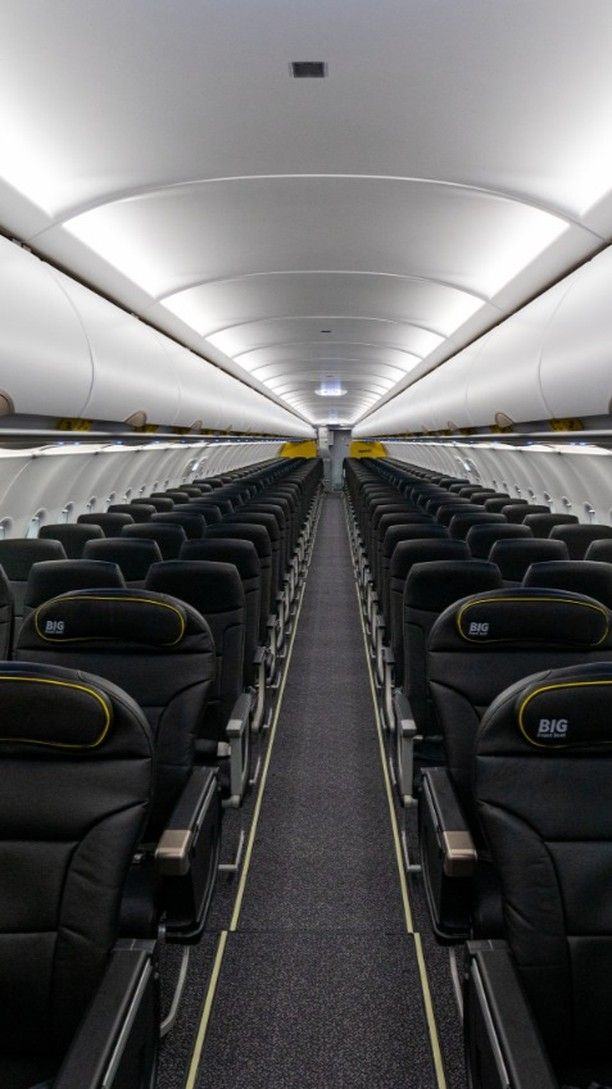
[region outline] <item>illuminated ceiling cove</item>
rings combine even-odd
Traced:
[[[612,35],[610,0],[498,0],[378,0],[329,0],[325,5],[306,0],[103,0],[21,0],[2,4],[2,62],[0,72],[0,227],[312,422],[351,424],[603,245],[612,232],[612,80],[608,77]],[[324,61],[326,78],[293,79],[291,61]]]

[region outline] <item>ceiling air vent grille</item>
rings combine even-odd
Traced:
[[[327,74],[327,66],[325,62],[303,61],[291,62],[290,68],[293,78],[299,79],[310,78],[308,79],[319,78],[325,78]]]

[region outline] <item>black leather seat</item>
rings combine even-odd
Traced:
[[[102,678],[57,667],[19,662],[0,664],[0,717],[3,723],[0,757],[3,788],[0,794],[0,855],[4,872],[0,932],[0,994],[2,998],[2,1031],[0,1035],[0,1084],[7,1089],[28,1089],[36,1083],[52,1084],[60,1066],[66,1079],[62,1084],[89,1085],[106,1052],[112,1054],[126,1028],[129,1036],[116,1084],[149,1089],[158,1037],[156,972],[153,951],[138,943],[114,950],[121,894],[132,859],[146,824],[153,771],[153,749],[149,726],[140,709],[126,694]],[[134,1001],[131,1033],[125,1016]]]
[[[521,539],[533,537],[531,530],[527,527],[519,524],[489,523],[490,524],[474,525],[469,529],[466,539],[467,544],[472,556],[477,559],[488,559],[492,547],[498,540]]]
[[[474,743],[483,714],[500,692],[534,669],[558,668],[611,658],[610,615],[606,607],[585,595],[540,588],[505,589],[465,598],[445,610],[431,630],[427,654],[427,672],[431,694],[445,743],[447,767],[425,770],[423,777],[423,794],[419,814],[424,879],[434,928],[445,937],[464,934],[471,918],[475,931],[490,937],[494,911],[489,913],[490,869],[476,818],[471,783]],[[469,881],[463,864],[459,878],[449,876],[453,869],[452,851],[440,853],[439,844],[447,830],[470,836],[479,859],[473,866],[473,878]]]
[[[52,598],[69,591],[84,589],[105,588],[125,588],[125,581],[119,568],[115,563],[83,559],[79,560],[56,560],[37,562],[31,568],[27,582],[24,601],[24,616],[33,609]]]
[[[545,539],[536,539],[500,540],[494,543],[488,558],[498,566],[505,581],[509,583],[521,583],[531,563],[539,563],[550,560],[563,560],[568,558],[567,550],[562,542]]]
[[[506,517],[502,514],[489,513],[480,509],[480,512],[455,513],[451,519],[449,527],[450,536],[455,539],[462,540],[466,540],[468,533],[473,526],[481,525],[506,524]]]
[[[599,539],[590,543],[585,556],[585,560],[599,562],[612,563],[612,540],[608,539]]]
[[[175,560],[152,565],[147,576],[146,588],[182,600],[199,612],[209,625],[214,640],[216,659],[215,677],[207,701],[206,712],[200,724],[197,750],[200,761],[214,765],[222,764],[222,788],[236,806],[242,801],[248,781],[250,749],[249,745],[250,703],[246,711],[246,728],[235,740],[227,733],[230,720],[244,719],[244,708],[236,709],[243,691],[245,624],[245,597],[240,577],[234,565],[218,562]],[[227,759],[233,742],[241,760],[233,781],[227,773]]]
[[[417,767],[445,761],[441,731],[435,714],[427,681],[426,664],[427,644],[432,627],[442,612],[455,601],[470,594],[501,588],[502,582],[498,567],[485,561],[465,559],[446,559],[415,564],[411,568],[405,583],[403,599],[403,637],[404,659],[402,691],[407,704],[405,716],[415,723],[415,732],[419,739],[414,745],[413,758]],[[403,772],[398,754],[398,777],[405,788],[403,792],[407,797],[413,793],[410,767]],[[468,550],[463,542],[452,542],[456,546]]]
[[[172,499],[163,497],[156,497],[148,496],[146,497],[133,499],[130,505],[139,506],[146,506],[153,507],[157,513],[170,511],[174,508],[174,503]]]
[[[519,524],[523,523],[525,518],[538,514],[550,514],[550,509],[547,505],[532,504],[525,502],[521,503],[513,502],[506,507],[502,508],[502,512],[510,523],[515,523]]]
[[[33,564],[40,561],[66,559],[66,552],[59,541],[37,538],[8,538],[0,541],[0,562],[10,586],[13,599],[14,617],[14,640],[17,636],[24,614],[24,603],[28,577]]]
[[[259,559],[261,578],[261,601],[259,635],[259,643],[264,646],[269,638],[268,619],[273,610],[272,591],[272,549],[269,535],[265,526],[236,522],[225,522],[221,525],[207,526],[206,540],[219,538],[243,540],[249,541],[255,548]],[[184,559],[192,558],[189,554],[191,548],[198,549],[198,542],[184,544],[180,554]]]
[[[244,665],[243,680],[246,687],[254,685],[256,677],[256,656],[260,623],[261,603],[261,565],[254,545],[249,541],[221,537],[187,541],[182,547],[179,560],[198,560],[231,564],[236,568],[242,583],[245,603]]]
[[[142,539],[155,542],[158,546],[164,560],[177,558],[183,545],[187,538],[184,527],[174,524],[165,525],[149,521],[145,523],[136,523],[121,528],[121,539]]]
[[[185,534],[188,539],[202,539],[206,526],[206,521],[204,515],[200,512],[187,513],[178,511],[175,509],[170,512],[157,513],[151,516],[150,522],[154,525],[172,525],[179,526],[184,530]]]
[[[137,588],[143,585],[150,565],[163,559],[159,546],[156,541],[150,539],[133,537],[123,537],[121,538],[107,538],[101,541],[91,541],[85,546],[83,558],[108,562],[118,566],[127,585]]]
[[[134,521],[143,522],[148,521],[151,516],[156,513],[155,509],[151,504],[143,503],[140,499],[138,502],[134,502],[114,504],[109,505],[108,509],[108,513],[120,513],[130,515]]]
[[[104,535],[108,537],[112,537],[118,535],[124,526],[131,524],[139,520],[131,515],[117,512],[113,513],[92,513],[81,515],[77,518],[77,524],[96,525],[102,528]]]
[[[590,544],[595,541],[612,538],[612,526],[595,524],[565,525],[559,525],[552,528],[550,532],[550,538],[564,542],[568,549],[570,559],[583,559]]]
[[[155,773],[154,786],[143,842],[152,846],[145,858],[130,874],[129,894],[123,911],[124,929],[145,937],[156,933],[163,910],[167,934],[186,942],[199,938],[203,929],[217,868],[220,820],[215,773],[194,767],[196,740],[213,684],[215,669],[215,647],[210,629],[201,615],[183,602],[164,594],[124,589],[76,590],[45,602],[25,619],[19,638],[18,655],[24,661],[61,665],[99,675],[120,686],[142,709],[150,726],[155,748]],[[179,814],[175,827],[190,830],[198,820],[198,809],[202,818],[202,833],[188,855],[169,889],[163,866],[156,866],[153,854],[156,845],[165,855],[163,833],[173,825],[173,815]]]
[[[473,786],[478,815],[502,887],[506,942],[470,944],[465,1006],[468,1059],[473,1089],[488,1089],[501,1083],[485,1071],[512,1070],[512,1085],[535,1085],[547,1089],[565,1086],[610,1085],[612,1066],[609,1001],[612,966],[612,900],[609,895],[612,842],[612,662],[602,665],[579,666],[530,675],[503,691],[484,715],[475,746]]]
[[[532,530],[534,537],[543,538],[547,538],[554,527],[560,525],[578,524],[578,517],[568,514],[540,513],[542,514],[529,514],[523,519],[523,524],[527,526]]]
[[[4,660],[10,658],[13,644],[14,618],[14,602],[12,590],[8,578],[0,565],[0,659]]]
[[[62,545],[68,559],[81,559],[87,541],[105,537],[101,526],[74,523],[72,524],[49,524],[42,526],[39,532],[39,539],[51,539],[59,541]]]
[[[523,581],[523,586],[536,587],[540,586],[551,589],[566,590],[571,592],[584,594],[600,602],[608,608],[612,610],[612,567],[604,562],[583,560],[579,561],[564,560],[536,563],[532,564],[527,571]]]

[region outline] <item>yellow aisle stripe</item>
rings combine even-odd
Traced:
[[[304,596],[308,571],[302,587],[280,686],[263,767],[243,864],[239,886],[229,929],[220,932],[214,963],[201,1015],[184,1089],[194,1089],[197,1077],[218,981],[221,969],[229,932],[235,932],[237,928],[259,818],[268,771],[288,674]],[[312,544],[314,549],[319,517],[318,511],[314,528]]]
[[[421,937],[419,933],[414,931],[414,926],[401,847],[401,842],[385,750],[383,733],[376,694],[376,689],[371,665],[366,631],[363,619],[358,587],[355,580],[355,589],[371,692],[381,763],[389,813],[407,932],[413,937],[423,1001],[438,1089],[447,1089],[444,1065],[439,1040]],[[351,546],[348,522],[348,513],[345,500],[345,517],[350,550]]]
[[[213,968],[207,990],[203,1008],[186,1081],[185,1089],[194,1089],[198,1073],[201,1056],[220,972],[228,936],[228,932],[224,930],[220,932]]]

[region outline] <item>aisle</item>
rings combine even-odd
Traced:
[[[228,933],[197,1081],[199,1089],[432,1089],[436,1082],[413,935],[407,931],[385,790],[342,504],[338,495],[325,498],[306,588],[241,909]]]

